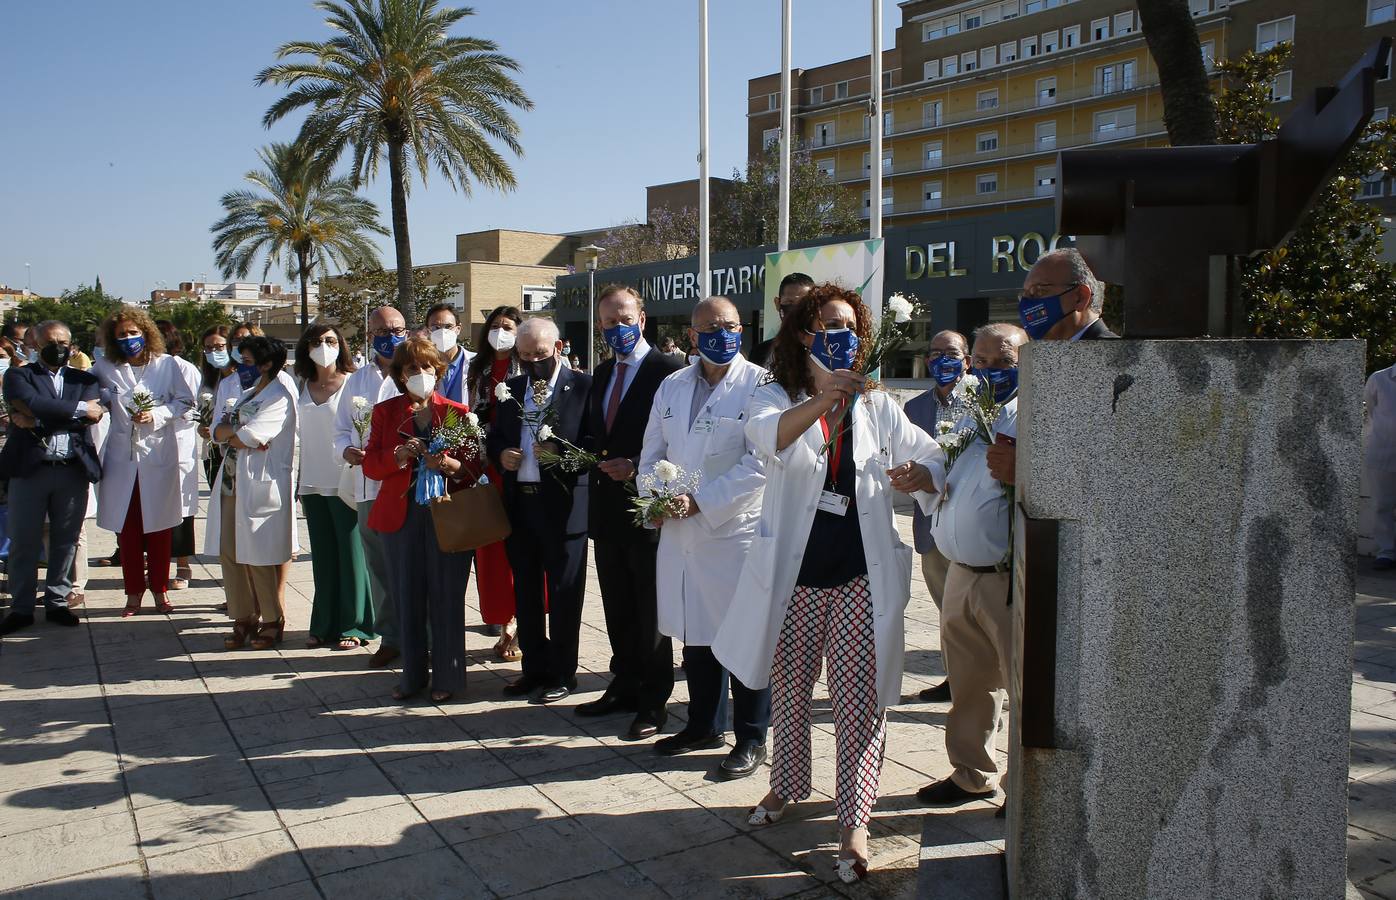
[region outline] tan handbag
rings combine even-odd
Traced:
[[[474,550],[502,540],[510,535],[512,530],[498,490],[487,481],[447,495],[432,503],[430,507],[438,544],[442,552],[460,552]]]

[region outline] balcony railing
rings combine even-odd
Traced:
[[[984,194],[974,193],[943,197],[938,201],[927,200],[889,204],[882,204],[883,217],[918,214],[1023,201],[1050,199],[1055,193],[1055,188],[1048,194],[1039,193],[1040,187],[1034,186],[1026,188],[999,191]],[[870,212],[865,207],[861,212],[861,217],[865,219],[869,218]]]

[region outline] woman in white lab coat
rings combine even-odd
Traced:
[[[904,647],[903,614],[909,598],[913,551],[902,543],[893,523],[892,492],[943,483],[943,454],[934,439],[912,424],[891,397],[861,375],[874,322],[858,295],[834,285],[820,285],[786,314],[771,353],[772,382],[756,390],[745,433],[765,463],[766,480],[759,526],[713,648],[717,658],[749,687],[771,686],[773,731],[771,790],[750,813],[750,824],[761,827],[779,819],[788,803],[807,798],[811,791],[811,704],[814,685],[826,660],[837,750],[836,806],[841,827],[837,874],[845,883],[859,880],[867,874],[867,826],[877,792],[885,735],[885,707],[899,701]],[[917,498],[929,506],[929,494]]]
[[[146,311],[123,305],[102,324],[104,355],[92,368],[102,387],[103,398],[110,410],[111,425],[103,456],[103,475],[98,487],[98,526],[118,533],[126,601],[123,617],[137,613],[147,586],[154,597],[156,608],[164,614],[174,610],[168,600],[172,529],[182,523],[184,506],[181,479],[171,475],[179,471],[179,449],[176,428],[193,407],[194,397],[175,358],[166,354],[162,336]]]
[[[231,411],[222,414],[212,436],[225,448],[217,484],[211,493],[205,547],[218,549],[229,613],[235,623],[233,633],[225,638],[226,649],[238,649],[250,641],[253,649],[267,649],[278,643],[284,635],[285,615],[279,585],[281,568],[292,557],[295,511],[293,472],[296,446],[297,396],[280,377],[287,355],[281,341],[252,336],[239,345],[243,366],[255,367],[258,377],[251,387],[242,392]]]
[[[199,491],[198,457],[199,453],[197,401],[201,391],[203,378],[201,370],[184,358],[185,344],[183,336],[170,320],[155,320],[166,343],[166,350],[179,367],[196,403],[175,425],[179,456],[179,467],[184,518],[172,532],[172,555],[176,562],[176,572],[169,585],[171,590],[182,590],[187,588],[192,575],[190,559],[195,553],[194,518],[198,511]]]

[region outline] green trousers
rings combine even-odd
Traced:
[[[315,589],[309,633],[325,643],[335,643],[345,638],[369,640],[375,636],[375,625],[366,564],[359,535],[356,511],[337,497],[307,494],[301,497],[311,544],[312,568]]]

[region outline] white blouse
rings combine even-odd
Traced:
[[[299,495],[337,496],[343,470],[346,464],[334,451],[333,435],[338,407],[347,379],[340,388],[323,403],[318,404],[313,400],[308,383],[301,391],[298,404],[300,437],[299,444]]]

